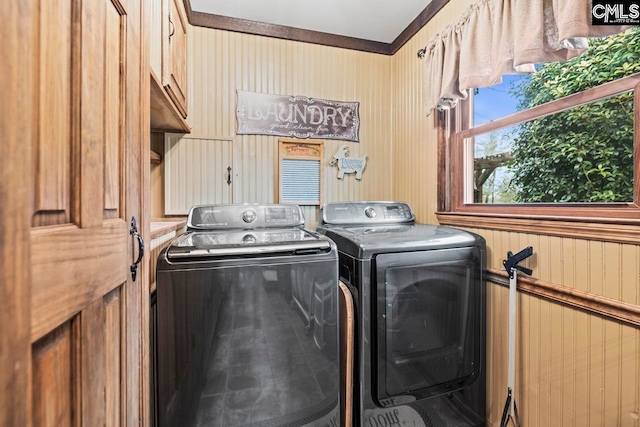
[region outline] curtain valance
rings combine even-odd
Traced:
[[[428,116],[436,108],[441,110],[453,108],[460,99],[466,99],[468,88],[485,87],[501,83],[503,74],[534,73],[534,64],[568,60],[578,55],[588,47],[588,38],[608,36],[626,30],[628,26],[591,26],[591,0],[479,0],[466,9],[458,21],[448,26],[431,40],[425,48],[424,65],[425,103]]]

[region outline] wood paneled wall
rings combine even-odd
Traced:
[[[640,409],[640,329],[530,295],[518,294],[518,348],[516,396],[524,426],[638,426]],[[528,245],[534,246],[534,256],[528,261],[535,277],[560,285],[634,304],[640,304],[640,246],[477,229],[468,229],[486,237],[488,246],[488,267],[499,268],[508,250],[518,250]],[[488,402],[491,421],[495,424],[499,419],[506,389],[508,289],[494,284],[488,284],[488,358],[491,368],[488,377]]]
[[[640,426],[640,329],[626,325],[530,295],[519,294],[516,398],[523,426]],[[423,64],[416,56],[416,51],[424,46],[438,32],[456,20],[472,0],[453,0],[392,58],[393,98],[393,198],[407,201],[413,206],[420,222],[436,223],[437,137],[434,117],[426,117],[423,106]],[[499,269],[508,250],[517,251],[528,245],[534,246],[535,256],[529,261],[537,279],[640,305],[640,246],[478,229],[470,229],[486,238],[488,250],[488,267]],[[488,424],[498,426],[506,395],[508,289],[488,282]]]
[[[297,95],[335,100],[360,102],[360,143],[348,143],[352,156],[368,155],[368,163],[361,182],[348,175],[342,180],[336,179],[337,171],[329,166],[329,160],[343,141],[325,141],[324,201],[379,199],[392,198],[392,162],[391,105],[392,97],[391,74],[391,57],[381,55],[196,27],[189,27],[189,121],[193,137],[205,139],[214,138],[233,141],[234,176],[233,203],[268,203],[277,201],[278,145],[277,137],[263,136],[236,136],[236,89],[276,94]],[[308,226],[316,227],[316,207],[305,207],[304,212]]]
[[[393,174],[393,195],[395,199],[410,202],[419,220],[428,223],[438,223],[435,214],[437,206],[437,134],[435,124],[435,114],[426,117],[423,99],[424,94],[423,83],[423,62],[417,58],[417,51],[425,46],[429,40],[446,26],[456,21],[467,6],[473,3],[473,0],[451,0],[440,12],[392,57],[393,99],[393,116],[392,120],[394,151]]]
[[[226,168],[233,166],[233,141],[225,140],[198,138],[193,138],[189,135],[173,134],[166,134],[165,141],[164,160],[165,200],[164,211],[166,215],[187,215],[190,208],[194,205],[232,203],[232,187],[227,182],[229,173]]]

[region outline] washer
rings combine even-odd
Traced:
[[[409,204],[396,202],[346,202],[325,204],[321,211],[318,231],[334,240],[339,250],[340,276],[353,294],[356,305],[356,353],[354,380],[354,425],[370,427],[389,426],[485,426],[485,289],[483,276],[486,254],[484,238],[474,234],[448,227],[417,224]]]
[[[300,207],[289,205],[212,205],[192,207],[188,216],[187,233],[174,240],[160,253],[157,271],[157,420],[160,427],[223,426],[290,427],[339,425],[338,288],[337,252],[335,244],[326,237],[304,229],[304,220]]]

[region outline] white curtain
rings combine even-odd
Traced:
[[[626,30],[629,26],[591,26],[591,0],[479,0],[468,8],[457,22],[448,26],[431,40],[425,48],[424,63],[425,102],[427,115],[431,114],[434,108],[442,110],[455,107],[459,99],[466,99],[469,88],[486,87],[501,83],[503,74],[534,73],[534,64],[568,60],[578,55],[588,47],[588,38],[608,36]]]

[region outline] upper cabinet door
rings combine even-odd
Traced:
[[[163,67],[162,78],[163,84],[168,94],[184,118],[187,117],[187,33],[187,22],[178,0],[167,0],[167,6],[168,14],[165,24],[164,38]]]

